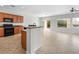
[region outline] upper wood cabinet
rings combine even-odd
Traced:
[[[18,23],[22,23],[23,21],[23,16],[18,16],[16,15],[10,16],[8,14],[9,18],[13,18],[13,22]]]
[[[18,21],[17,20],[17,16],[14,15],[13,18],[13,22],[17,23]]]
[[[0,13],[0,22],[3,22],[3,14]]]
[[[20,16],[17,16],[17,21],[20,22],[21,18],[20,20]]]
[[[11,14],[4,14],[4,16],[2,17],[7,18],[13,18],[13,15]]]
[[[21,16],[21,22],[23,22],[23,16]]]
[[[23,21],[23,16],[16,15],[5,13],[1,13],[0,11],[0,22],[3,22],[4,20],[4,18],[12,18],[14,23],[22,23]]]
[[[24,22],[23,21],[23,17],[21,16],[17,16],[17,21],[20,23]]]
[[[22,23],[23,21],[23,16],[14,16],[13,18],[13,22],[18,23]]]

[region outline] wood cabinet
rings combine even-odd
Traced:
[[[4,20],[4,18],[12,18],[13,20],[13,22],[18,23],[22,23],[23,21],[23,16],[16,15],[12,14],[4,13],[0,12],[0,22],[3,22]]]
[[[13,15],[11,14],[7,14],[5,13],[3,17],[6,18],[13,18]]]
[[[22,26],[16,26],[18,27],[14,27],[14,34],[15,34],[22,33],[20,32],[24,29],[23,28]]]
[[[17,22],[20,22],[20,16],[17,16]]]
[[[23,16],[14,16],[13,22],[18,23],[22,23],[23,21]]]
[[[2,27],[0,27],[0,37],[3,37],[4,35],[4,28]]]
[[[21,16],[17,16],[17,22],[22,23],[23,21],[23,17]]]
[[[23,22],[23,16],[21,16],[21,22]]]
[[[16,26],[18,27],[14,27],[14,35],[17,34],[21,33],[23,29],[23,27],[21,26]],[[3,37],[4,35],[4,27],[0,27],[0,37]]]
[[[20,33],[19,28],[20,27],[14,27],[14,34],[16,34]]]
[[[27,36],[26,38],[27,32],[23,31],[21,33],[21,41],[22,47],[25,51],[26,49],[27,51],[26,44],[27,38],[26,40]]]
[[[17,16],[14,15],[13,18],[13,22],[15,23],[19,22],[17,20]]]
[[[0,13],[0,22],[3,22],[3,14]]]
[[[23,21],[23,16],[11,14],[8,13],[0,12],[0,22],[4,22],[4,18],[13,18],[11,20],[15,23],[22,23]],[[22,26],[17,26],[15,27],[14,28],[14,34],[15,34],[22,33],[20,32],[24,29],[23,28]],[[0,37],[4,36],[4,28],[2,27],[0,27]]]

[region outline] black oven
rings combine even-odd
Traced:
[[[4,18],[4,22],[13,22],[13,19],[11,18]]]
[[[4,36],[9,36],[14,35],[14,28],[12,24],[4,24]]]

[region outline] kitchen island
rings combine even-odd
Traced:
[[[32,53],[30,54],[34,53],[35,53],[35,52],[41,45],[41,41],[43,34],[43,27],[39,26],[40,27],[27,27],[27,29],[23,31],[26,32],[26,49],[27,53]]]

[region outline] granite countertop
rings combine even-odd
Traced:
[[[0,26],[0,27],[4,27],[2,26]]]
[[[32,29],[39,28],[43,28],[43,26],[32,26],[34,27],[30,26],[28,27],[24,27],[27,29]]]
[[[20,27],[22,25],[15,25],[12,27]]]
[[[18,26],[12,26],[15,27],[21,27],[17,25]],[[4,27],[5,26],[0,26],[0,27]]]
[[[27,29],[22,30],[26,32],[28,31],[26,30],[38,29],[39,27],[39,29],[44,27],[42,26],[37,26],[35,27],[23,27]]]

